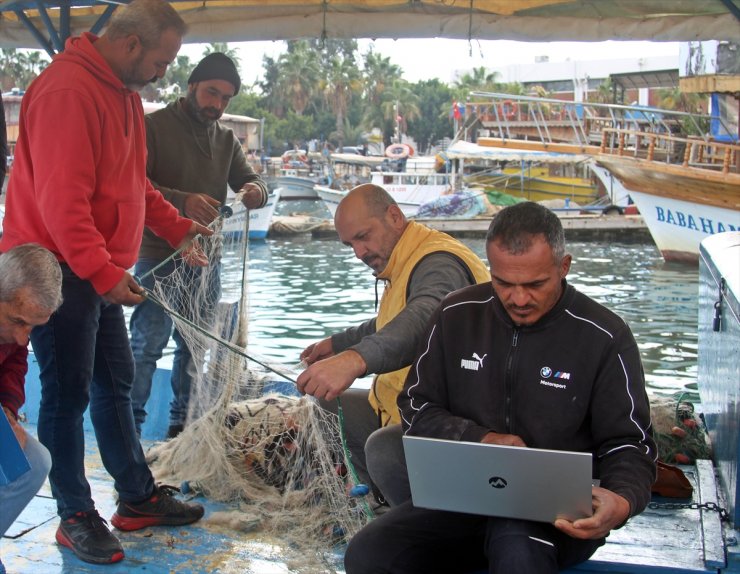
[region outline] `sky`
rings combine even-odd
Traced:
[[[405,79],[411,82],[436,78],[448,83],[453,82],[455,70],[469,70],[475,67],[495,68],[513,64],[534,64],[536,56],[548,55],[550,62],[573,60],[590,60],[653,56],[676,56],[678,67],[679,42],[620,42],[616,41],[596,42],[566,42],[532,43],[501,40],[495,41],[437,39],[399,39],[358,40],[361,53],[365,53],[371,44],[377,53],[381,54],[403,69]],[[228,47],[239,49],[242,67],[241,72],[243,84],[251,84],[261,78],[263,54],[276,58],[285,50],[285,41],[267,42],[252,42],[230,43]],[[205,45],[185,44],[180,53],[188,55],[193,63],[197,63],[203,53]]]

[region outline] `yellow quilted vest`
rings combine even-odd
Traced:
[[[388,264],[378,278],[386,281],[384,292],[382,296],[376,321],[376,330],[380,330],[396,316],[406,305],[406,296],[409,279],[418,262],[429,254],[442,251],[454,254],[464,262],[478,283],[490,281],[490,273],[479,257],[463,244],[446,234],[412,221],[408,225],[394,249]],[[396,399],[403,387],[410,366],[396,371],[382,374],[375,377],[369,397],[370,404],[378,414],[383,425],[400,422]]]

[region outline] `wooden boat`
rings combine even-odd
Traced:
[[[737,169],[740,158],[740,145],[681,138],[670,135],[649,134],[627,130],[604,129],[605,138],[614,133],[620,143],[616,147],[604,145],[596,159],[622,182],[640,211],[657,246],[666,260],[698,262],[700,242],[708,236],[726,231],[740,230],[740,174]],[[624,143],[630,139],[647,141],[647,153],[643,155],[627,150]],[[657,159],[654,151],[658,146],[666,151],[663,159]],[[673,152],[679,144],[686,149],[681,157]]]
[[[587,205],[599,200],[603,193],[595,182],[590,171],[590,155],[575,153],[561,153],[539,149],[512,149],[478,145],[464,141],[457,141],[441,154],[442,158],[448,160],[458,160],[457,170],[464,175],[465,185],[491,192],[492,196],[498,193],[503,193],[519,199],[534,201],[544,201],[556,199],[565,200],[580,205]]]
[[[511,150],[529,150],[590,155],[597,166],[608,169],[609,175],[598,169],[592,170],[608,188],[616,188],[621,195],[627,193],[639,210],[659,250],[666,260],[697,263],[700,242],[709,235],[740,229],[740,145],[736,142],[719,142],[708,136],[687,138],[676,135],[688,122],[698,126],[711,119],[710,125],[718,123],[720,118],[646,107],[568,102],[520,96],[513,96],[521,104],[531,107],[531,116],[535,118],[545,117],[543,109],[546,104],[551,114],[556,106],[557,115],[570,118],[573,129],[570,140],[565,132],[560,132],[557,139],[521,140],[502,137],[510,133],[504,121],[496,137],[480,137],[478,145]],[[532,122],[539,133],[548,133],[545,119]],[[511,95],[489,94],[495,102],[501,98],[512,99]],[[723,133],[733,133],[723,125]]]

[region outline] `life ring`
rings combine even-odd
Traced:
[[[509,120],[513,119],[517,116],[518,110],[518,104],[511,100],[504,100],[501,104],[499,111],[500,115]]]
[[[386,156],[391,159],[401,159],[406,158],[413,155],[413,149],[409,145],[400,143],[398,144],[392,144],[386,148],[385,153]]]
[[[289,150],[284,152],[282,156],[282,160],[284,165],[289,165],[293,162],[299,162],[307,165],[308,159],[307,154],[302,150]]]

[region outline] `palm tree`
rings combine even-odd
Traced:
[[[472,73],[466,73],[458,80],[455,83],[457,87],[466,89],[468,93],[472,91],[495,91],[498,84],[499,72],[488,72],[484,66],[473,68]]]
[[[10,48],[0,49],[0,88],[7,89],[15,87],[23,90],[27,88],[30,84],[46,66],[50,63],[43,52],[39,50],[34,50],[22,51]]]
[[[363,56],[364,64],[365,90],[365,98],[367,105],[374,106],[379,106],[382,100],[382,95],[388,86],[401,79],[402,75],[402,71],[400,67],[390,62],[390,58],[379,55],[371,49]]]
[[[355,94],[362,93],[362,83],[360,74],[352,58],[335,56],[330,63],[326,78],[321,84],[323,88],[324,97],[336,118],[336,138],[338,142],[338,148],[342,148],[344,141],[344,130],[345,120],[350,101]]]
[[[281,55],[278,60],[278,65],[280,72],[276,95],[284,101],[288,103],[297,115],[302,115],[308,106],[317,88],[320,70],[316,53],[309,48],[305,39],[289,43],[290,48],[288,52]]]
[[[417,119],[420,115],[418,98],[414,92],[410,83],[401,79],[397,79],[382,92],[379,108],[368,108],[364,121],[364,125],[370,128],[380,126],[383,135],[384,145],[389,145],[392,141],[394,134],[400,139],[401,135],[406,132],[406,121]],[[370,124],[371,119],[377,121],[379,117],[381,122]],[[395,129],[397,125],[399,129],[397,134]]]

